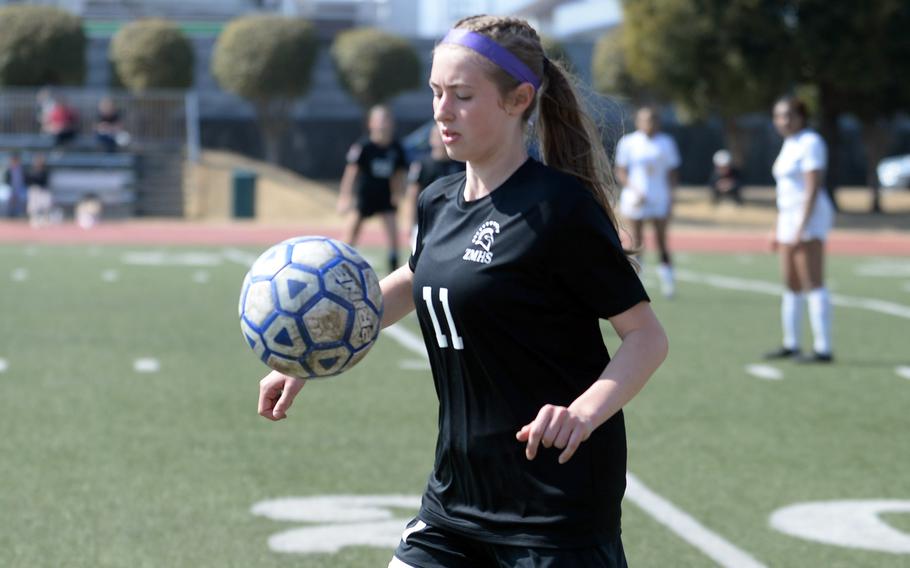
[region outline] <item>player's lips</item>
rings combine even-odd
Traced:
[[[460,138],[460,134],[454,131],[447,129],[442,129],[440,132],[443,143],[447,145],[452,144]]]

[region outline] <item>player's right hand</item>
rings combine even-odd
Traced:
[[[305,384],[305,380],[283,374],[277,371],[272,371],[260,381],[258,408],[258,414],[269,420],[276,421],[287,418],[287,411],[292,404],[294,399]]]

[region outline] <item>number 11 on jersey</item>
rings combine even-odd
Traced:
[[[424,286],[422,289],[422,296],[430,315],[438,344],[440,348],[447,348],[449,344],[448,338],[442,331],[436,311],[433,302],[432,286]],[[451,334],[452,344],[453,348],[457,350],[463,350],[464,346],[462,337],[458,335],[449,304],[449,292],[448,288],[439,288],[439,300],[443,307],[448,327]]]

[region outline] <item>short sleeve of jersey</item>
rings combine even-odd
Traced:
[[[664,135],[664,139],[667,153],[667,164],[670,169],[674,169],[680,166],[681,160],[678,149],[678,147],[673,138],[669,135]]]
[[[425,209],[426,205],[425,201],[427,197],[428,193],[424,191],[419,194],[417,202],[417,232],[412,251],[408,261],[408,264],[412,272],[416,271],[417,263],[423,248],[423,234],[425,230]]]
[[[650,300],[638,276],[622,248],[622,244],[615,228],[605,212],[591,194],[578,199],[573,211],[562,223],[551,254],[554,259],[555,274],[557,279],[572,296],[573,302],[597,314],[599,318],[608,319],[629,309],[642,301]]]
[[[620,139],[617,145],[615,155],[615,165],[624,168],[628,167],[629,160],[628,137],[623,135]]]
[[[416,161],[411,164],[408,172],[407,181],[410,183],[418,183],[419,181],[422,169],[422,161]]]
[[[349,164],[358,164],[360,158],[363,151],[363,145],[359,142],[355,142],[349,149],[346,155],[346,162]]]
[[[800,161],[800,170],[805,173],[810,171],[825,170],[827,166],[827,152],[824,141],[819,135],[812,133],[813,134],[804,135],[801,143],[803,155]]]

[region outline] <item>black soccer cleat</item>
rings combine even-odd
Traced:
[[[830,353],[819,353],[813,351],[813,354],[795,356],[796,363],[806,364],[819,363],[825,364],[833,362],[833,355]]]
[[[798,358],[802,356],[799,349],[792,349],[785,347],[781,347],[775,350],[765,353],[764,356],[765,359],[777,359]]]

